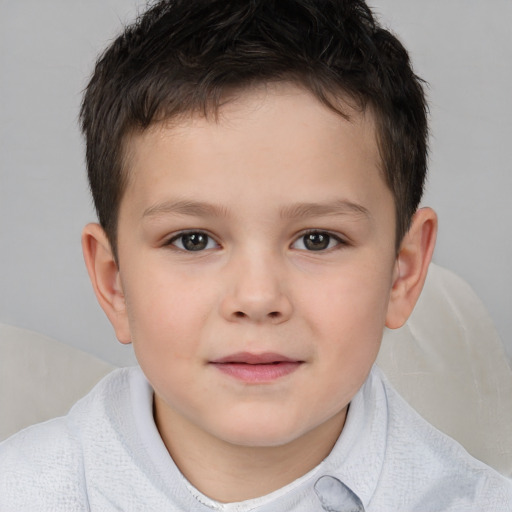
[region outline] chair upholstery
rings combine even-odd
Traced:
[[[462,444],[470,453],[508,476],[512,476],[512,374],[503,347],[487,311],[468,284],[452,273],[435,265],[431,265],[425,288],[412,316],[404,327],[395,331],[386,330],[378,362],[393,384],[407,401],[430,422]],[[26,426],[63,414],[103,376],[115,368],[93,356],[34,332],[19,328],[0,324],[0,440]]]
[[[504,348],[487,310],[468,284],[450,271],[432,264],[421,296],[412,315],[404,327],[394,331],[386,330],[377,362],[397,390],[429,422],[461,443],[469,453],[508,476],[512,476],[512,373]]]
[[[83,396],[105,375],[111,371],[114,367],[91,355],[42,335],[26,329],[0,324],[0,440],[25,427],[66,413],[74,402]]]

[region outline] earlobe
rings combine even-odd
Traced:
[[[417,211],[412,220],[411,225],[400,246],[395,265],[395,270],[386,319],[386,327],[393,329],[401,327],[406,321],[412,312],[423,287],[434,249],[437,231],[437,216],[431,208],[422,208]]]
[[[92,223],[85,227],[82,234],[82,248],[85,262],[94,291],[98,301],[113,326],[119,341],[125,344],[131,342],[130,333],[126,308],[126,303],[119,272],[108,238],[100,225]]]

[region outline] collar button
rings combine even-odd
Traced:
[[[323,476],[318,479],[314,485],[314,489],[317,496],[321,503],[323,509],[327,512],[364,512],[364,507],[360,499],[344,484],[337,478],[330,476]]]

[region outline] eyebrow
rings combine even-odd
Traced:
[[[228,211],[225,207],[207,203],[188,200],[178,200],[174,201],[170,200],[155,204],[146,209],[143,213],[143,218],[150,217],[154,217],[162,215],[181,215],[203,217],[209,216],[222,217],[227,216]]]
[[[312,217],[346,215],[359,216],[369,219],[371,215],[368,209],[361,205],[347,200],[338,200],[325,203],[304,202],[291,204],[282,208],[279,213],[281,218],[288,219],[298,219],[308,217]],[[142,218],[155,217],[163,215],[178,215],[202,217],[227,217],[229,213],[228,209],[222,206],[209,203],[189,200],[171,200],[161,202],[147,208],[143,213]]]
[[[361,205],[347,200],[337,200],[326,203],[297,203],[287,206],[280,211],[281,218],[293,218],[316,217],[325,216],[348,215],[358,216],[370,219],[371,215],[368,209]]]

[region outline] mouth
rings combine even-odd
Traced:
[[[255,384],[260,383],[271,382],[286,376],[297,370],[305,361],[292,359],[277,353],[265,353],[257,354],[246,352],[241,352],[211,361],[209,364],[213,366],[226,375],[246,383],[251,383]]]

